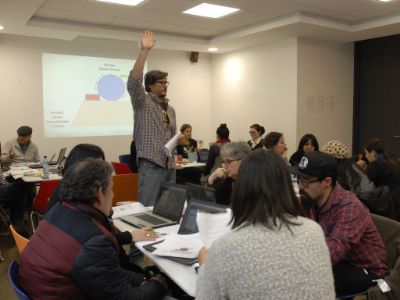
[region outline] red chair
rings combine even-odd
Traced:
[[[38,192],[33,204],[33,209],[31,213],[31,219],[32,229],[35,233],[35,229],[39,221],[39,217],[42,219],[46,211],[47,206],[49,199],[51,196],[56,187],[60,184],[61,180],[62,179],[56,179],[52,180],[46,180],[41,182]],[[35,222],[34,220],[34,215],[36,220]]]
[[[132,172],[127,164],[123,163],[115,162],[111,162],[114,169],[116,175],[131,174]]]

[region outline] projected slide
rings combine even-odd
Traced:
[[[133,130],[133,113],[129,95],[126,89],[126,81],[134,62],[130,60],[53,54],[42,53],[43,75],[43,104],[45,137],[68,137],[93,136],[131,135]]]

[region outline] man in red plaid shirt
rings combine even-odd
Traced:
[[[330,253],[334,276],[337,296],[362,292],[375,283],[374,279],[382,278],[390,272],[386,258],[386,254],[383,242],[371,218],[369,212],[352,192],[344,190],[336,180],[337,176],[337,161],[330,155],[316,151],[304,155],[298,166],[291,169],[298,179],[303,206],[306,207],[305,216],[318,222],[323,229]]]

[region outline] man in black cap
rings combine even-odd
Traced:
[[[341,296],[365,291],[374,284],[373,279],[384,278],[389,272],[384,245],[368,211],[352,192],[344,190],[337,181],[337,162],[333,156],[317,151],[305,154],[301,159],[299,165],[290,170],[297,175],[303,207],[306,207],[305,216],[312,219],[320,224],[324,232],[330,253],[335,281],[336,296]]]
[[[9,164],[14,161],[17,162],[36,162],[40,161],[40,157],[38,148],[31,140],[32,128],[28,126],[22,126],[18,128],[17,133],[18,134],[17,138],[7,142],[2,149],[1,162],[3,166]]]

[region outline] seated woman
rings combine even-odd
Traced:
[[[267,134],[263,141],[265,149],[272,149],[276,151],[281,157],[285,158],[286,152],[287,154],[287,147],[283,134],[279,132],[271,132]]]
[[[190,124],[183,124],[180,129],[180,131],[184,136],[180,143],[177,147],[177,155],[181,155],[183,159],[184,158],[188,159],[188,153],[196,152],[197,148],[197,141],[193,139],[192,138],[192,128]]]
[[[217,138],[216,143],[211,146],[209,150],[208,158],[207,163],[204,169],[204,175],[208,175],[211,173],[220,166],[220,157],[219,159],[220,151],[221,147],[225,144],[229,142],[230,142],[229,135],[229,130],[227,126],[227,124],[223,123],[217,128],[216,132]]]
[[[298,150],[294,153],[292,155],[289,160],[289,163],[293,166],[297,165],[300,161],[301,157],[306,153],[308,153],[314,151],[319,151],[319,145],[316,138],[313,134],[309,134],[309,133],[304,135],[301,139],[299,143]]]
[[[277,153],[284,159],[289,167],[289,163],[286,156],[287,154],[287,146],[284,138],[283,133],[277,132],[271,132],[267,134],[267,135],[264,139],[264,147],[267,149],[271,149],[275,151]],[[297,180],[295,176],[291,175],[293,188],[294,188],[295,194],[298,199],[300,199],[300,193]]]
[[[232,188],[233,182],[236,178],[238,171],[240,165],[243,158],[251,152],[250,147],[243,141],[239,142],[233,142],[225,144],[222,148],[220,154],[222,162],[222,167],[215,170],[208,178],[208,185],[213,186],[216,191],[216,202],[220,204],[229,205],[231,201]]]
[[[368,141],[364,148],[365,156],[369,163],[367,167],[363,161],[356,162],[362,167],[366,169],[366,173],[371,181],[378,187],[381,186],[388,186],[390,190],[390,194],[394,204],[396,219],[400,221],[400,162],[398,157],[388,149],[387,149],[382,140],[376,138]]]
[[[299,204],[295,197],[286,163],[276,152],[260,149],[249,154],[242,162],[240,166],[231,203],[232,213],[232,231],[214,242],[208,252],[204,247],[199,254],[199,261],[201,265],[197,282],[196,299],[302,299],[306,300],[335,299],[333,278],[329,253],[322,230],[317,223],[299,216]]]
[[[249,131],[251,138],[252,139],[247,142],[248,143],[252,150],[258,149],[263,147],[262,135],[266,132],[265,131],[264,127],[258,124],[254,124],[250,126],[250,131]]]
[[[369,179],[351,157],[350,150],[340,141],[336,140],[332,140],[323,145],[321,152],[329,154],[336,158],[338,165],[338,171],[337,180],[343,188],[351,191],[357,195],[367,192],[372,191],[375,187],[373,183]]]

